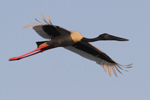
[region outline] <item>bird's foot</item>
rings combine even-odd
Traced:
[[[16,57],[12,57],[14,58],[10,58],[9,61],[20,60],[22,58]]]

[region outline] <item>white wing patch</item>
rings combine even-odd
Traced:
[[[116,77],[117,75],[115,69],[116,68],[116,70],[120,73],[121,73],[119,69],[116,67],[119,67],[119,68],[123,66],[126,67],[132,67],[130,63],[130,65],[121,65],[117,63],[110,63],[98,57],[94,56],[82,51],[82,50],[77,49],[72,46],[66,46],[68,47],[63,47],[65,48],[80,55],[81,56],[90,60],[95,61],[95,62],[103,67],[105,72],[107,72],[107,68],[110,76],[111,76],[111,67]]]
[[[34,26],[33,29],[42,37],[47,39],[51,39],[51,36],[47,34],[47,33],[43,31],[42,26],[44,25],[40,25],[38,26]]]
[[[43,31],[42,27],[43,25],[48,25],[49,24],[49,25],[52,25],[51,21],[50,21],[50,19],[47,13],[47,19],[48,19],[48,22],[45,19],[42,13],[41,16],[43,20],[46,24],[30,24],[23,27],[24,30],[25,28],[30,28],[30,27],[33,27],[34,30],[42,37],[47,39],[51,39],[51,36],[45,32]],[[41,23],[39,20],[35,19],[37,22]],[[49,22],[49,23],[48,23]]]

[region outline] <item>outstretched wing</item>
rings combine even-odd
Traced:
[[[51,39],[57,36],[66,34],[70,34],[71,33],[67,30],[58,26],[52,25],[52,24],[48,15],[47,16],[48,22],[46,21],[42,13],[41,16],[43,20],[45,23],[45,24],[30,24],[23,27],[26,28],[33,27],[34,30],[42,37],[47,39]],[[36,19],[34,20],[38,21],[40,23],[42,23]]]
[[[60,35],[60,33],[58,32],[56,27],[52,25],[40,25],[38,26],[34,26],[33,29],[42,37],[47,39],[51,39],[56,36]]]
[[[28,25],[23,28],[33,27],[34,30],[42,37],[46,39],[51,39],[57,36],[66,34],[70,34],[71,33],[67,30],[58,26],[50,25],[46,25],[48,24],[44,25],[40,24],[42,25],[36,24],[32,25]]]
[[[74,45],[65,47],[67,49],[78,54],[83,57],[94,61],[98,64],[102,66],[104,69],[106,73],[107,69],[108,69],[109,74],[111,77],[111,68],[116,76],[117,76],[115,69],[119,72],[121,73],[119,69],[118,68],[122,69],[121,66],[123,66],[119,64],[114,61],[107,55],[103,52],[95,47],[89,43],[83,42],[80,42],[76,43]],[[129,67],[130,67],[130,65],[126,65]]]
[[[41,16],[43,20],[45,23],[46,24],[30,24],[23,27],[26,28],[33,27],[34,30],[42,37],[48,39],[50,39],[56,36],[60,35],[60,34],[57,29],[59,27],[57,26],[52,25],[52,24],[48,15],[47,16],[48,22],[46,21],[42,13]],[[36,19],[35,20],[40,23],[42,23]]]

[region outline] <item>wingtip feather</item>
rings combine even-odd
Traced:
[[[49,24],[45,19],[42,13],[41,16],[44,22],[47,22],[45,23]]]
[[[107,72],[107,65],[104,65],[104,71]]]
[[[50,24],[52,25],[52,21],[51,23],[50,18],[48,14],[47,13],[47,18]]]
[[[116,77],[117,77],[117,76],[114,66],[112,66],[112,69]]]
[[[111,66],[109,64],[108,69],[108,71],[111,78]]]
[[[132,67],[133,63],[126,65],[122,65],[117,63],[117,65],[127,68],[132,68],[133,66]]]
[[[25,26],[24,25],[23,29],[32,27],[37,26],[42,24],[30,24]]]
[[[120,70],[115,66],[117,65],[114,65],[118,72],[122,74]]]

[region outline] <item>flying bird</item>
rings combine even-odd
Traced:
[[[28,57],[42,52],[50,49],[58,47],[62,47],[80,55],[81,56],[88,59],[95,61],[95,62],[103,67],[105,72],[108,70],[110,77],[111,75],[111,68],[116,76],[117,76],[115,69],[120,73],[122,72],[118,69],[123,69],[122,67],[130,68],[132,64],[126,65],[122,65],[118,63],[113,60],[106,54],[105,53],[89,43],[89,42],[93,42],[103,40],[109,40],[124,41],[128,41],[128,39],[118,37],[104,33],[95,38],[86,38],[81,35],[82,34],[77,31],[70,31],[63,28],[59,26],[53,25],[48,15],[47,14],[48,23],[45,19],[42,13],[41,16],[45,24],[41,24],[41,22],[39,20],[35,19],[36,21],[40,22],[40,24],[32,24],[24,26],[24,28],[34,27],[32,28],[42,37],[46,39],[49,39],[49,41],[40,41],[36,42],[37,46],[38,46],[37,49],[23,55],[16,57],[10,58],[9,61],[20,60],[20,59]]]

